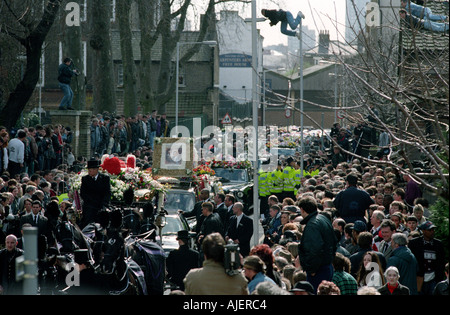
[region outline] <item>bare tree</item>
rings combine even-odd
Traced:
[[[39,79],[40,67],[40,62],[43,44],[54,22],[60,7],[62,0],[49,0],[42,11],[42,3],[32,3],[35,1],[16,1],[2,0],[0,10],[0,31],[2,36],[6,35],[15,40],[23,47],[26,58],[26,66],[20,81],[9,95],[5,105],[0,111],[0,124],[10,129],[15,125],[33,92]]]
[[[94,112],[101,112],[105,111],[114,112],[116,109],[116,100],[111,43],[110,33],[111,15],[111,1],[99,0],[90,0],[89,8],[91,8],[89,18],[91,24],[90,31],[90,38],[89,42],[94,51],[93,58],[93,80]]]
[[[136,72],[135,59],[133,55],[132,35],[131,26],[130,15],[132,0],[116,0],[117,7],[116,9],[120,35],[120,44],[123,68],[124,95],[123,99],[124,107],[124,113],[129,116],[137,114],[137,76]]]

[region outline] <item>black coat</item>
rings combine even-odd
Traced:
[[[386,282],[386,284],[379,288],[378,289],[381,295],[410,295],[410,291],[409,288],[399,283],[398,287],[391,293],[390,292],[388,288],[388,284]]]
[[[301,224],[305,226],[303,230],[302,236],[298,250],[298,253],[301,265],[304,270],[309,273],[315,273],[321,266],[325,266],[332,263],[337,247],[338,241],[330,221],[326,216],[322,215],[315,211],[302,220]]]
[[[234,214],[230,219],[229,226],[226,234],[230,239],[235,240],[239,240],[239,244],[240,252],[244,257],[248,256],[250,249],[250,241],[253,234],[253,220],[244,214],[243,215],[237,226],[237,218]]]
[[[228,210],[224,203],[223,203],[218,207],[216,208],[215,213],[216,211],[219,215],[221,219],[223,225],[225,228],[227,217],[227,212]]]
[[[0,250],[0,285],[3,287],[5,295],[10,294],[22,294],[23,292],[22,286],[22,282],[16,282],[16,268],[15,264],[16,258],[23,255],[23,250],[16,248],[12,252],[8,252],[8,250],[4,249]]]
[[[195,250],[189,248],[188,245],[181,245],[178,249],[170,252],[166,261],[167,275],[169,280],[173,283],[180,287],[180,290],[184,291],[184,285],[183,280],[188,272],[192,269],[200,267],[199,252]]]
[[[431,253],[432,251],[437,255],[430,255],[433,259],[429,259],[428,263],[430,267],[435,273],[435,279],[438,283],[446,278],[444,271],[445,265],[445,258],[444,245],[440,240],[436,239],[432,239],[432,244],[427,244],[425,247],[424,241],[424,237],[422,236],[410,240],[408,243],[408,247],[414,255],[418,263],[419,269],[417,275],[423,277],[425,272],[426,260],[425,261],[424,251],[427,250]]]
[[[216,213],[211,213],[209,216],[205,217],[201,226],[199,236],[201,235],[206,236],[212,233],[217,232],[224,236],[223,225],[221,221],[220,216]]]
[[[111,197],[110,179],[108,175],[99,172],[96,181],[91,176],[87,175],[82,177],[80,192],[80,195],[83,201],[82,211],[83,219],[82,217],[83,227],[87,224],[96,221],[98,212],[105,206],[106,206],[110,203]]]

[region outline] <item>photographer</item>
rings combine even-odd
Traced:
[[[248,295],[247,281],[241,272],[231,276],[226,273],[224,266],[224,253],[226,244],[224,238],[218,233],[211,233],[205,237],[201,247],[205,257],[202,268],[195,269],[191,269],[186,276],[184,280],[186,295]]]
[[[73,92],[70,86],[72,76],[77,76],[80,74],[77,69],[73,69],[72,59],[68,58],[65,58],[62,64],[59,65],[58,72],[58,77],[59,85],[61,89],[64,94],[64,96],[59,105],[59,110],[75,110],[72,107],[73,96]]]

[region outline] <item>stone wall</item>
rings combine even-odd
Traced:
[[[60,110],[55,111],[50,111],[49,114],[51,118],[51,124],[61,124],[70,127],[73,132],[73,142],[71,143],[72,151],[75,157],[82,156],[88,159],[90,158],[90,128],[92,112],[90,111],[66,110],[64,111]]]

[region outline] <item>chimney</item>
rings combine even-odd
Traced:
[[[329,48],[330,40],[329,31],[325,30],[326,31],[320,31],[319,36],[319,46],[318,53],[320,54],[324,54],[328,55],[329,53]]]

